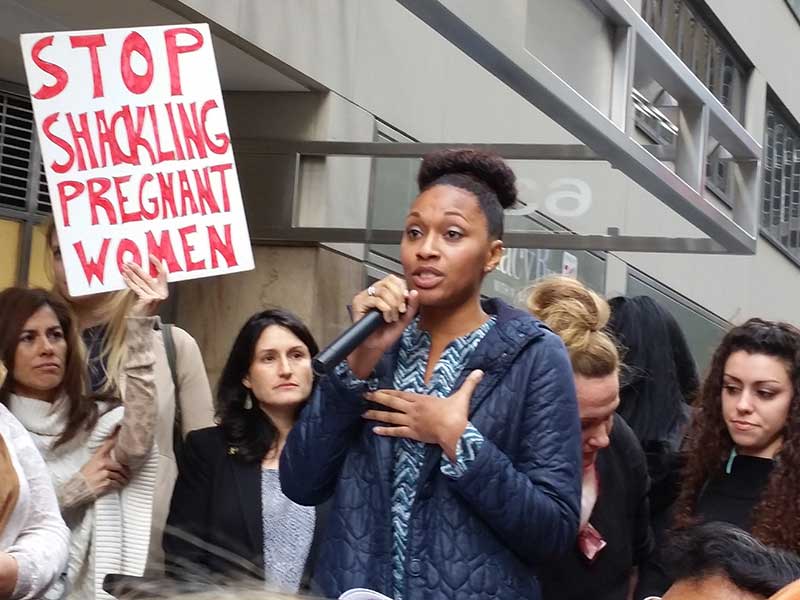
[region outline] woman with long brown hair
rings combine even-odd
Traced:
[[[675,527],[687,527],[699,521],[720,520],[730,522],[752,531],[761,542],[799,553],[800,549],[800,419],[800,330],[790,324],[752,319],[727,334],[716,351],[696,405],[698,411],[689,433],[688,459],[675,512]]]
[[[278,461],[286,439],[313,390],[314,382],[311,361],[319,349],[306,325],[295,314],[279,309],[271,309],[254,314],[247,320],[235,338],[220,378],[216,397],[218,426],[192,432],[188,435],[172,500],[164,542],[167,573],[191,589],[208,589],[209,585],[235,586],[255,577],[263,588],[293,592],[308,588],[322,524],[322,510],[295,504],[284,495],[280,487]]]
[[[8,374],[0,389],[0,400],[25,427],[47,463],[63,517],[70,529],[70,557],[67,569],[68,592],[72,598],[95,598],[100,591],[103,575],[121,568],[128,572],[143,571],[150,535],[150,514],[156,477],[156,456],[152,445],[155,420],[155,387],[153,383],[153,354],[149,334],[154,324],[150,317],[128,317],[123,387],[97,398],[87,393],[85,381],[86,365],[77,327],[67,306],[51,293],[38,289],[9,288],[0,293],[0,359],[7,365]],[[145,299],[133,307],[134,314],[141,314]]]
[[[695,404],[696,413],[689,431],[686,451],[687,463],[683,472],[680,493],[673,510],[673,525],[678,531],[703,522],[718,521],[728,522],[752,533],[761,543],[800,553],[800,361],[800,330],[790,324],[751,318],[742,325],[733,328],[723,339],[713,356],[709,370]],[[658,593],[668,587],[668,581],[656,572],[648,575],[647,592]]]

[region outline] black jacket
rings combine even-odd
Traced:
[[[608,543],[590,563],[579,550],[575,542],[566,554],[540,570],[544,600],[626,600],[633,568],[645,564],[652,552],[654,543],[649,520],[648,496],[649,482],[645,456],[634,433],[619,415],[615,415],[609,446],[598,453],[596,465],[599,483],[599,495],[589,521]]]
[[[720,471],[707,481],[698,497],[695,514],[699,520],[698,524],[716,521],[728,523],[750,532],[753,524],[753,512],[767,487],[775,463],[770,459],[741,455],[735,457],[730,474],[726,473],[725,464],[720,465]],[[656,552],[641,575],[639,589],[643,596],[664,594],[673,581],[668,571],[668,566],[663,563],[660,553]],[[669,543],[669,531],[664,531],[656,538],[659,549]],[[668,512],[668,523],[672,524],[674,505]]]
[[[179,474],[173,494],[163,544],[166,557],[167,574],[174,578],[200,587],[201,583],[224,582],[227,578],[263,580],[264,572],[261,479],[261,463],[245,463],[230,453],[220,426],[190,432],[185,441]],[[319,536],[325,512],[318,508],[313,540],[303,578],[303,587],[307,588],[317,549]]]

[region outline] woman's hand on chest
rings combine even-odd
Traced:
[[[456,392],[445,398],[392,390],[379,390],[365,396],[368,400],[386,407],[391,410],[370,409],[364,413],[363,418],[380,422],[387,425],[374,427],[373,432],[378,435],[412,439],[420,442],[439,445],[450,460],[455,461],[458,441],[467,427],[470,402],[472,396],[483,375],[482,371],[476,370],[471,373]]]

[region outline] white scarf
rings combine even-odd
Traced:
[[[579,529],[583,529],[588,523],[597,500],[599,489],[597,474],[594,463],[589,468],[585,468],[583,472],[581,503],[580,524]]]
[[[599,478],[597,472],[596,465],[592,463],[590,467],[584,469],[583,474],[580,523],[578,535],[578,547],[580,551],[589,561],[593,561],[597,555],[607,544],[602,535],[589,521],[597,501],[599,493]]]
[[[72,589],[69,597],[78,598],[111,600],[111,596],[102,590],[103,577],[111,572],[137,576],[143,574],[146,564],[151,524],[153,494],[157,478],[158,452],[155,442],[148,457],[124,488],[106,494],[71,514],[64,515],[71,531],[70,558],[68,566],[68,580]],[[119,406],[102,414],[93,430],[86,435],[78,435],[69,442],[57,448],[53,448],[66,423],[66,400],[62,398],[51,404],[37,400],[11,395],[9,403],[10,409],[32,435],[49,468],[56,488],[75,475],[91,456],[116,429],[122,419],[125,407]],[[99,403],[101,412],[109,406]]]

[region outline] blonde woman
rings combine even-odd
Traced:
[[[195,340],[183,329],[163,325],[156,316],[155,327],[151,333],[153,350],[155,357],[154,373],[156,389],[157,413],[155,437],[159,453],[158,482],[153,503],[152,528],[149,568],[157,574],[163,569],[162,537],[177,472],[176,452],[189,431],[215,425],[212,397],[202,356]],[[148,314],[155,316],[161,303],[168,295],[166,278],[158,264],[154,262],[158,275],[154,278],[126,269],[123,274],[130,282],[131,289],[119,292],[79,297],[71,297],[68,291],[58,238],[52,221],[47,232],[55,291],[76,315],[81,334],[88,350],[92,392],[106,391],[120,387],[125,353],[125,321],[137,299],[145,298],[149,301]]]
[[[649,486],[646,459],[635,435],[615,411],[619,404],[619,378],[620,358],[614,340],[604,331],[610,312],[607,302],[575,279],[559,276],[542,280],[534,286],[528,300],[528,309],[563,339],[569,353],[574,375],[582,430],[583,474],[580,526],[577,540],[570,550],[540,571],[545,600],[626,600],[632,597],[638,566],[646,561],[652,550],[653,543],[649,522],[648,490]]]

